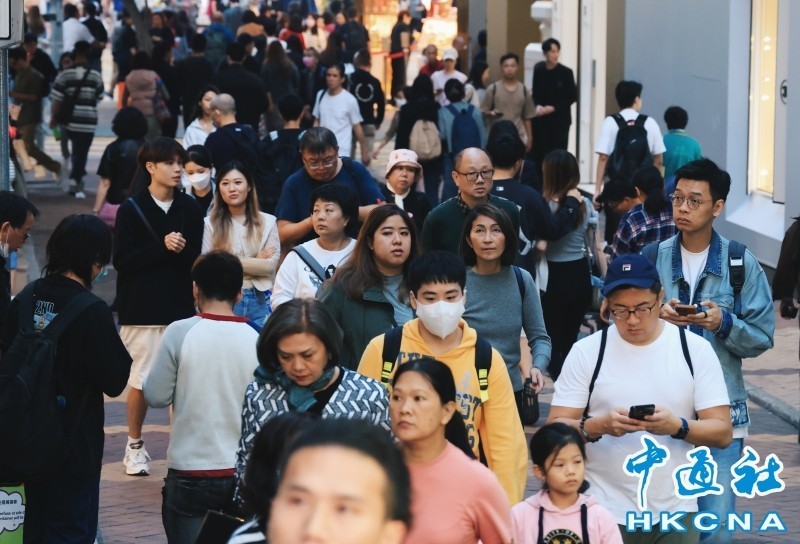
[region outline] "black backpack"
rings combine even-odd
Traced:
[[[254,179],[260,210],[274,215],[280,193],[281,186],[270,173],[269,156],[269,144],[264,141],[260,141],[251,127],[238,124],[223,127],[216,131],[225,134],[235,145],[234,158],[248,167]]]
[[[259,145],[259,153],[264,155],[266,168],[267,185],[277,191],[278,198],[285,181],[288,177],[303,167],[302,159],[299,149],[299,141],[305,131],[301,132],[296,136],[292,134],[282,134],[277,131],[272,131]]]
[[[641,166],[653,163],[645,127],[647,116],[639,114],[635,120],[627,121],[618,113],[612,116],[619,128],[616,138],[614,147],[606,165],[605,177],[609,180],[619,179],[630,183],[634,171]]]
[[[59,338],[78,317],[91,306],[104,302],[87,290],[75,295],[48,325],[41,332],[33,329],[34,294],[38,280],[29,284],[19,295],[19,331],[8,350],[0,358],[0,454],[0,465],[9,469],[19,478],[40,477],[59,468],[68,455],[75,430],[68,437],[63,419],[66,410],[72,410],[72,402],[78,399],[66,399],[60,392],[56,381],[55,360]],[[85,394],[75,413],[75,422],[82,418],[87,399]]]

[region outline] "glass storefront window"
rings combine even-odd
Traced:
[[[777,29],[778,21],[778,0],[753,0],[752,4],[749,115],[748,188],[754,190],[772,195],[774,187],[775,100],[776,94]]]

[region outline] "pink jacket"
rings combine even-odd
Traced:
[[[571,532],[582,539],[581,516],[581,505],[585,503],[587,507],[587,528],[589,538],[592,544],[622,544],[622,539],[618,525],[610,512],[598,503],[594,497],[579,493],[578,500],[573,505],[563,509],[556,507],[545,490],[541,490],[536,494],[517,504],[512,509],[512,532],[515,544],[536,544],[539,532],[539,509],[543,508],[544,541],[549,537],[554,541],[553,537]]]

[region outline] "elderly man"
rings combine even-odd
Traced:
[[[438,59],[438,49],[435,44],[427,45],[422,52],[423,56],[428,60],[420,69],[419,72],[430,77],[436,72],[444,69],[443,62]]]
[[[333,131],[323,127],[313,127],[305,132],[300,141],[300,149],[303,167],[287,178],[283,186],[276,210],[277,222],[282,245],[289,247],[311,239],[313,232],[311,217],[309,213],[311,194],[318,185],[331,182],[338,182],[350,187],[357,193],[359,201],[359,220],[363,221],[376,205],[382,203],[384,198],[375,180],[363,165],[349,158],[339,156],[339,146]]]

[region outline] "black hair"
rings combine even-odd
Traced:
[[[542,44],[541,48],[544,53],[546,53],[550,51],[554,44],[560,51],[561,47],[560,43],[557,39],[553,38],[547,38]]]
[[[147,121],[143,113],[138,108],[127,106],[120,109],[113,118],[111,128],[115,135],[120,139],[143,140],[148,130]]]
[[[215,85],[210,83],[206,83],[200,90],[193,104],[192,119],[196,119],[202,116],[202,108],[200,104],[205,94],[209,92],[213,92],[217,95],[221,94],[220,93],[220,89]],[[188,103],[185,107],[189,107]]]
[[[338,151],[339,146],[335,135],[330,129],[323,127],[313,127],[306,130],[300,139],[299,146],[301,152],[306,152],[313,155],[321,154],[332,149]]]
[[[236,42],[240,43],[241,45],[246,46],[254,42],[254,41],[253,37],[249,34],[245,33],[240,33],[236,38]]]
[[[606,182],[603,186],[602,192],[598,197],[598,201],[609,205],[609,207],[614,208],[626,198],[634,199],[638,195],[631,181],[621,177],[615,177]]]
[[[546,462],[551,455],[557,456],[560,451],[569,444],[574,444],[579,448],[582,458],[586,461],[586,452],[583,438],[575,428],[560,422],[555,422],[544,425],[531,437],[529,445],[532,462],[546,475],[547,471]],[[578,493],[585,492],[589,488],[589,484],[585,479],[579,488]],[[547,490],[547,484],[543,481],[543,488]]]
[[[329,64],[326,68],[326,72],[332,68],[337,70],[342,78],[346,81],[348,80],[344,63],[340,62],[334,62]]]
[[[386,519],[400,521],[409,527],[411,523],[410,498],[410,475],[402,454],[395,444],[390,434],[380,427],[362,420],[334,419],[327,419],[318,421],[311,429],[305,430],[288,446],[279,473],[284,476],[289,462],[294,454],[304,449],[323,447],[339,447],[352,450],[370,458],[380,466],[386,477],[385,501],[387,510]]]
[[[257,17],[255,13],[248,9],[246,9],[242,14],[242,19],[241,19],[243,24],[247,24],[257,22]]]
[[[455,103],[462,102],[465,96],[465,88],[463,83],[456,79],[449,79],[444,86],[444,94],[451,103]]]
[[[368,50],[364,48],[357,51],[354,55],[353,60],[353,65],[361,67],[366,67],[370,66],[371,62],[371,56]]]
[[[479,59],[474,61],[470,70],[468,80],[472,85],[476,89],[481,89],[485,88],[483,82],[482,77],[485,70],[490,66],[484,61]]]
[[[267,36],[275,36],[278,32],[278,25],[276,20],[268,17],[262,20],[262,25],[264,29]]]
[[[676,183],[682,179],[686,179],[698,181],[704,181],[708,183],[711,195],[714,202],[718,200],[726,201],[731,185],[731,178],[728,172],[721,169],[718,165],[708,158],[702,157],[683,165],[675,173],[675,177]]]
[[[153,47],[151,53],[151,60],[154,66],[159,63],[164,62],[167,56],[172,50],[172,46],[167,44],[161,43],[156,43]]]
[[[91,49],[91,44],[84,40],[80,40],[74,44],[73,50],[73,54],[75,57],[80,56],[84,58],[88,56]]]
[[[686,110],[678,106],[670,106],[665,110],[664,117],[668,130],[685,129],[688,123],[688,114]]]
[[[423,284],[437,283],[441,284],[448,283],[457,283],[463,292],[466,282],[466,268],[460,258],[449,251],[435,250],[426,253],[416,259],[411,265],[408,273],[407,282],[408,289],[417,296],[419,290]]]
[[[230,58],[231,61],[235,63],[240,63],[244,61],[246,55],[246,51],[244,47],[241,43],[233,42],[228,44],[226,48],[226,56]]]
[[[175,139],[162,136],[153,140],[147,141],[143,144],[138,153],[137,157],[140,168],[145,169],[148,162],[157,163],[164,162],[168,162],[178,159],[181,163],[185,162],[186,153],[184,149]]]
[[[293,121],[299,119],[303,113],[304,103],[302,99],[296,94],[291,93],[283,96],[278,102],[278,108],[280,116],[286,121]]]
[[[22,46],[18,46],[12,48],[8,50],[8,60],[27,60],[27,51]]]
[[[72,18],[78,18],[79,12],[77,5],[70,3],[65,3],[63,7],[63,16],[65,20]]]
[[[243,279],[243,268],[239,258],[227,252],[219,250],[214,250],[199,257],[195,262],[191,271],[191,277],[204,299],[229,302],[232,308],[236,303],[238,295],[241,291]]]
[[[192,51],[197,52],[204,52],[206,48],[207,44],[207,38],[202,34],[194,34],[191,40],[190,45]]]
[[[319,417],[311,412],[296,412],[290,411],[276,415],[265,422],[254,438],[243,478],[241,482],[240,493],[248,514],[264,519],[268,518],[272,500],[277,492],[279,481],[279,465],[287,446],[293,442],[302,431],[308,431],[313,428]]]
[[[151,59],[147,52],[143,51],[138,51],[134,55],[131,61],[131,70],[143,69],[148,70],[152,69],[151,63]]]
[[[411,96],[406,96],[407,100],[411,100],[412,99],[417,100],[425,98],[433,100],[434,98],[434,88],[433,83],[430,77],[424,74],[419,74],[414,80],[411,87]]]
[[[85,14],[90,17],[96,16],[97,13],[97,9],[94,3],[90,1],[88,1],[83,3],[84,9]]]
[[[402,375],[409,372],[415,372],[421,375],[431,386],[438,396],[442,406],[450,402],[456,403],[456,388],[451,369],[445,364],[431,357],[424,357],[407,362],[399,366],[392,381],[393,388]],[[469,443],[468,433],[463,419],[456,406],[456,410],[451,418],[445,426],[445,438],[465,454],[472,459],[476,459],[474,452]]]
[[[94,215],[84,214],[73,214],[63,218],[56,227],[48,240],[46,247],[46,258],[47,262],[42,271],[44,277],[72,273],[80,278],[86,287],[90,289],[93,279],[93,265],[105,266],[111,261],[112,247],[112,231],[103,221]]]
[[[486,147],[486,151],[489,155],[494,166],[505,169],[514,167],[520,160],[524,159],[526,153],[524,144],[519,136],[515,126],[513,135],[499,130],[492,130],[488,139]],[[496,123],[506,122],[513,126],[513,122],[506,120],[501,120]]]
[[[0,224],[9,222],[12,228],[17,229],[21,228],[25,223],[29,214],[38,217],[40,213],[37,207],[27,199],[11,191],[0,191]]]
[[[615,97],[620,109],[623,109],[632,107],[637,97],[641,97],[643,87],[641,83],[633,81],[622,80],[617,85],[615,91]]]
[[[23,43],[27,44],[30,43],[37,43],[38,45],[38,38],[36,33],[32,32],[26,32],[24,36]]]
[[[359,205],[358,196],[355,191],[348,186],[338,182],[319,184],[311,194],[309,211],[313,214],[313,209],[317,199],[326,202],[335,203],[341,208],[343,216],[349,220],[348,225],[358,223],[358,213]],[[357,228],[355,233],[357,234]]]
[[[656,166],[650,164],[641,167],[634,171],[631,180],[632,185],[645,195],[644,208],[650,215],[656,215],[669,208],[672,204],[667,199],[664,193],[664,181],[660,171]]]
[[[501,56],[500,59],[500,64],[502,65],[506,60],[513,59],[519,66],[519,57],[520,56],[515,53],[511,52],[507,52],[507,53]]]
[[[206,147],[202,145],[191,145],[186,151],[185,163],[193,162],[205,168],[211,169],[213,166],[213,162],[210,154]]]
[[[342,351],[343,339],[343,332],[327,308],[318,299],[297,299],[287,301],[276,308],[267,321],[259,336],[256,347],[257,357],[261,366],[270,371],[275,372],[281,369],[277,354],[277,344],[284,338],[291,335],[307,333],[316,337],[323,343],[329,356],[328,366],[339,364],[339,356]]]
[[[471,209],[466,216],[460,242],[460,254],[467,266],[474,266],[477,262],[477,256],[475,250],[468,243],[475,220],[480,216],[488,217],[496,222],[505,238],[505,248],[499,259],[502,267],[513,265],[517,257],[518,236],[507,213],[496,205],[486,202]]]

